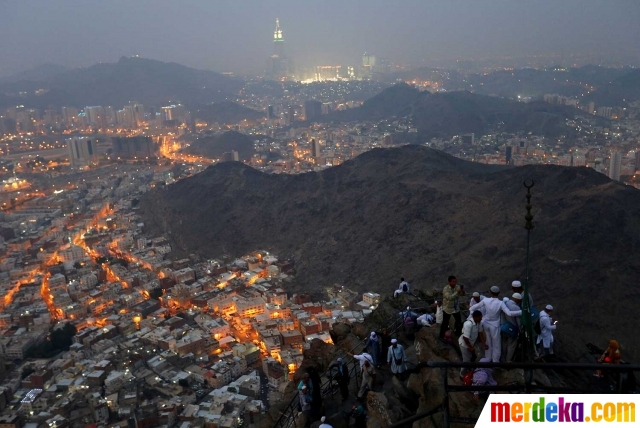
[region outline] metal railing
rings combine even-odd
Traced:
[[[298,414],[297,408],[299,400],[298,394],[295,394],[285,409],[281,413],[280,417],[273,428],[290,428],[295,426],[295,421]],[[349,358],[348,355],[367,342],[368,337],[366,337],[356,344],[352,349],[337,356],[336,359],[339,357],[346,361],[347,365],[351,365],[349,371],[350,375],[350,379],[355,379],[357,386],[360,372],[359,362],[353,358]],[[391,335],[397,332],[400,326],[404,325],[404,321],[396,312],[389,317],[381,328],[387,335]],[[331,395],[335,395],[335,390],[331,386],[334,379],[330,368],[320,376],[325,379],[320,386],[321,395],[324,391]],[[411,309],[414,310],[420,310],[420,308]]]
[[[598,393],[617,394],[630,391],[625,391],[625,381],[624,377],[633,372],[640,371],[640,365],[632,364],[619,364],[567,363],[474,363],[437,361],[421,363],[409,371],[415,372],[425,368],[441,369],[444,389],[444,395],[442,404],[433,409],[413,416],[393,424],[389,428],[411,427],[413,422],[443,411],[443,427],[449,428],[451,423],[476,424],[477,419],[457,416],[451,416],[449,404],[450,393],[475,391],[482,392],[492,392],[496,391],[516,393],[530,393],[534,392],[553,393],[593,394]],[[588,371],[599,371],[614,374],[615,388],[599,390],[591,389],[580,390],[576,388],[533,385],[533,370],[553,371],[569,371],[573,370]],[[465,368],[473,369],[482,368],[524,369],[524,383],[520,385],[471,386],[463,385],[449,385],[448,369],[453,369]]]

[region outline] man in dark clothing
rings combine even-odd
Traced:
[[[355,422],[355,428],[366,428],[367,424],[366,419],[366,413],[363,406],[361,405],[356,406],[354,405],[351,412],[350,416],[354,418]]]
[[[342,401],[346,401],[349,395],[349,390],[350,378],[349,369],[348,365],[344,362],[342,358],[338,358],[336,363],[332,364],[329,369],[336,367],[339,369],[335,377],[339,385],[342,398]]]
[[[317,370],[313,367],[309,367],[307,370],[311,383],[313,387],[311,391],[313,401],[312,402],[312,416],[316,421],[321,416],[322,408],[322,402],[321,381],[320,376]]]

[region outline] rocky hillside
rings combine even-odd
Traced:
[[[466,91],[457,91],[441,93],[420,92],[407,84],[396,84],[364,102],[362,106],[349,110],[339,111],[324,117],[324,121],[348,122],[353,121],[372,121],[402,117],[410,117],[417,129],[420,137],[424,140],[436,137],[446,138],[467,133],[485,134],[496,129],[511,132],[522,131],[552,137],[572,134],[573,130],[566,125],[566,120],[574,118],[580,112],[576,109],[562,106],[553,106],[544,102],[521,103],[503,98],[477,94]]]
[[[255,153],[253,140],[250,136],[234,131],[228,131],[216,136],[207,136],[201,137],[192,142],[190,146],[182,151],[186,153],[211,158],[219,158],[224,152],[237,151],[239,155],[239,160],[248,160]]]
[[[533,200],[535,221],[531,250],[532,293],[539,306],[552,302],[559,320],[558,334],[572,336],[583,342],[605,343],[613,337],[621,341],[627,359],[633,360],[640,346],[633,324],[624,321],[640,303],[640,291],[637,280],[640,264],[636,252],[640,247],[640,191],[612,181],[591,169],[545,166],[506,168],[466,162],[437,151],[417,146],[370,151],[353,160],[319,173],[296,175],[266,175],[239,163],[221,163],[191,178],[149,193],[139,205],[149,235],[168,233],[175,248],[208,256],[237,255],[260,247],[295,257],[300,286],[326,286],[337,282],[360,291],[370,290],[389,294],[403,275],[418,289],[442,288],[451,273],[471,290],[487,290],[494,284],[507,291],[511,281],[524,277],[526,241],[523,179],[534,179]],[[621,316],[609,316],[612,309]]]

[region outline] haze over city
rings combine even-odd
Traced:
[[[265,54],[271,53],[270,43],[276,17],[280,18],[289,54],[302,66],[326,64],[348,64],[358,59],[363,52],[371,52],[396,63],[410,65],[438,65],[447,60],[510,56],[555,55],[569,63],[571,54],[579,54],[593,61],[638,63],[640,30],[637,21],[640,11],[640,4],[633,0],[534,0],[523,2],[496,0],[450,2],[411,0],[396,2],[373,0],[307,2],[288,0],[273,2],[250,0],[240,2],[224,1],[189,0],[178,2],[163,0],[84,2],[65,0],[53,2],[35,0],[23,2],[0,2],[0,52],[4,58],[0,67],[0,75],[9,75],[47,62],[72,67],[88,66],[98,62],[112,62],[123,56],[140,55],[147,58],[176,62],[197,68],[242,74],[258,74],[263,71]]]

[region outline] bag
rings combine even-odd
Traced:
[[[471,386],[473,381],[473,378],[474,370],[470,370],[464,373],[462,381],[463,380],[464,386]]]
[[[405,319],[405,326],[409,327],[413,327],[414,323],[414,322],[411,316],[407,316]]]
[[[410,290],[408,290],[408,285],[409,284],[405,283],[403,285],[403,292],[406,293]]]
[[[534,332],[539,335],[541,334],[541,330],[540,319],[538,318],[534,325]]]
[[[607,363],[611,363],[612,360],[611,357],[607,356],[604,358],[604,362]]]
[[[516,338],[519,334],[519,330],[517,326],[512,323],[508,321],[505,321],[501,326],[501,333],[502,333],[508,337],[512,338]]]
[[[302,412],[302,408],[300,402],[298,401],[296,408],[298,412]]]
[[[395,351],[393,350],[392,349],[392,354],[396,365],[399,366],[403,364],[403,359],[401,356],[400,358],[396,357]]]

